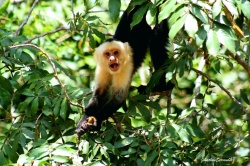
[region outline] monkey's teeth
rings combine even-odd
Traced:
[[[116,63],[114,63],[110,65],[110,69],[113,71],[117,71],[119,67],[120,66]]]

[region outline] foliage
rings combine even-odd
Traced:
[[[5,0],[0,2],[0,132],[0,165],[142,165],[249,165],[250,151],[249,121],[250,113],[250,45],[249,41],[250,25],[250,2],[246,0],[187,1],[165,0],[148,1],[144,0],[133,0],[131,4],[142,4],[142,8],[133,21],[132,26],[140,21],[142,13],[147,9],[147,20],[153,27],[156,23],[157,9],[159,9],[158,22],[167,19],[169,24],[169,60],[161,71],[154,71],[151,78],[146,75],[149,88],[158,81],[159,75],[166,74],[166,81],[171,81],[175,83],[176,87],[169,98],[156,96],[138,95],[136,90],[132,90],[127,102],[129,111],[125,113],[120,109],[114,117],[104,122],[100,132],[87,133],[79,140],[74,133],[75,127],[82,114],[82,107],[88,102],[93,84],[93,73],[95,65],[91,53],[97,44],[112,35],[119,17],[119,12],[127,7],[129,2],[122,2],[118,0],[100,1],[96,0],[54,1],[45,0],[41,1],[15,1]],[[140,86],[142,71],[133,78],[133,86]],[[143,67],[144,74],[148,71],[148,67]],[[144,66],[150,66],[147,59]]]

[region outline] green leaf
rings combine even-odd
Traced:
[[[225,5],[232,15],[237,16],[238,16],[238,13],[237,8],[233,3],[226,0],[222,0],[223,4]]]
[[[13,93],[13,88],[9,80],[4,77],[0,76],[0,87],[1,87],[6,90],[11,94]]]
[[[183,26],[185,22],[187,15],[186,13],[184,16],[183,16],[174,23],[169,32],[169,37],[172,42],[174,38],[179,31]]]
[[[64,156],[52,156],[52,160],[56,162],[63,163],[67,163],[69,160],[69,158]]]
[[[172,14],[168,20],[169,26],[171,27],[177,20],[179,18],[182,16],[187,8],[184,6],[184,7],[179,8],[181,9],[177,9],[177,11]]]
[[[187,60],[184,56],[184,58],[179,59],[177,63],[178,69],[178,73],[181,78],[184,74],[186,61]]]
[[[186,126],[186,130],[187,130],[189,134],[195,137],[202,138],[206,137],[205,136],[204,132],[202,131],[200,127],[194,124],[187,124]]]
[[[86,21],[93,21],[97,19],[99,19],[99,17],[95,16],[90,16],[86,18]]]
[[[202,8],[195,5],[193,5],[191,9],[191,11],[193,14],[195,16],[204,23],[207,24],[208,24],[208,20],[209,20],[207,15],[202,9]]]
[[[195,109],[196,108],[189,108],[184,110],[183,110],[180,115],[179,118],[179,119],[183,119],[190,115]]]
[[[161,107],[159,103],[158,102],[148,101],[143,101],[141,102],[144,106],[145,105],[157,110],[161,110]]]
[[[92,30],[96,36],[97,36],[102,40],[106,39],[105,38],[105,35],[96,29],[92,28]]]
[[[149,94],[151,92],[155,85],[159,83],[159,80],[164,73],[164,71],[162,70],[157,70],[154,72],[153,73],[147,86],[146,90],[146,94]]]
[[[0,8],[0,15],[2,15],[5,11],[6,13],[6,10],[10,3],[10,0],[5,0],[1,2],[0,5],[1,5]]]
[[[205,96],[201,93],[199,93],[196,97],[195,95],[195,99],[204,99]]]
[[[207,36],[207,32],[205,29],[206,24],[205,26],[200,26],[199,30],[198,31],[195,35],[195,39],[197,46],[201,46],[205,40]]]
[[[118,141],[119,142],[115,142],[114,146],[115,148],[119,148],[124,147],[129,145],[137,139],[133,137],[127,137],[123,139]]]
[[[7,155],[9,159],[13,162],[17,160],[17,152],[13,150],[11,146],[7,144],[5,144],[4,147],[5,154]]]
[[[240,92],[240,94],[243,100],[249,105],[250,105],[250,101],[245,90],[241,89]]]
[[[72,156],[71,150],[70,152],[69,149],[66,147],[57,147],[52,153],[53,155],[64,156],[68,156],[68,157]]]
[[[154,160],[158,155],[158,153],[156,152],[154,152],[149,155],[147,157],[145,161],[144,166],[151,166],[153,161],[154,161]]]
[[[216,56],[218,54],[220,47],[220,45],[216,32],[213,31],[215,30],[210,29],[208,33],[206,44],[209,54]]]
[[[109,0],[109,8],[111,19],[115,22],[119,17],[120,9],[121,5],[121,1],[119,0]]]
[[[133,16],[133,20],[131,24],[130,23],[130,28],[134,27],[136,25],[141,21],[145,14],[149,6],[149,4],[147,4],[141,7],[135,12]]]
[[[91,33],[88,33],[89,43],[89,44],[91,48],[95,48],[96,44],[94,38]]]
[[[3,152],[1,150],[0,152],[0,165],[5,165],[5,157]]]
[[[192,141],[187,131],[182,127],[176,124],[172,124],[172,125],[175,129],[181,139],[182,140],[189,143],[192,143]]]
[[[60,116],[65,120],[66,120],[67,114],[67,99],[65,98],[63,98],[63,100],[61,104],[60,111]]]
[[[133,1],[129,2],[131,3],[131,6],[140,5],[147,1],[148,0],[135,0],[137,1]]]
[[[25,137],[30,139],[34,139],[35,134],[34,133],[34,132],[26,128],[22,128],[22,132],[25,136]]]
[[[160,7],[160,12],[158,18],[159,16],[159,22],[160,22],[165,19],[169,17],[169,16],[175,9],[176,0],[168,0],[170,1],[165,1]]]
[[[121,151],[121,153],[119,154],[124,155],[128,155],[133,154],[137,152],[136,149],[129,147],[129,149],[125,151]]]
[[[37,159],[40,159],[48,155],[49,153],[48,148],[42,147],[37,148],[33,149],[29,152],[29,156]]]
[[[198,30],[198,24],[196,19],[193,15],[189,14],[188,14],[185,21],[185,31],[187,32],[190,37],[195,38],[195,35]]]
[[[24,112],[27,108],[29,104],[33,99],[34,101],[34,97],[27,97],[24,102],[22,102],[18,104],[18,108],[20,112]],[[28,115],[31,115],[31,112],[29,112]]]
[[[218,16],[222,9],[222,4],[221,0],[216,0],[212,8],[212,11],[213,19],[217,18],[215,17]]]
[[[138,118],[134,117],[136,118],[129,118],[131,119],[131,123],[132,127],[136,128],[141,127],[147,126],[149,124],[147,122],[140,118]]]
[[[82,151],[80,152],[83,154],[87,154],[89,151],[89,142],[88,141],[84,141],[84,143],[82,147],[83,147]]]
[[[151,115],[149,109],[145,106],[139,103],[135,106],[138,108],[138,109],[140,113],[146,122],[149,123],[151,119]]]
[[[34,62],[33,58],[28,54],[26,52],[22,52],[22,54],[20,56],[20,61],[25,64],[30,64]]]
[[[13,42],[12,41],[10,38],[5,38],[0,40],[0,44],[5,47],[8,46],[12,45]]]
[[[220,65],[220,61],[218,60],[219,61],[215,61],[214,66],[215,72],[216,70],[219,74],[220,72],[220,67],[221,69]]]
[[[38,97],[35,97],[31,104],[31,108],[30,112],[31,110],[31,115],[35,115],[37,113],[38,109]]]
[[[56,100],[56,103],[53,110],[54,115],[57,116],[59,115],[61,103],[62,102],[62,98],[58,98],[60,99]]]
[[[235,41],[234,41],[232,36],[225,30],[221,28],[218,29],[218,28],[215,29],[219,42],[220,40],[220,43],[224,45],[228,50],[234,54],[235,54]]]
[[[20,133],[20,138],[19,136],[20,143],[23,148],[25,148],[26,144],[26,138],[23,133]]]
[[[201,150],[196,156],[196,159],[201,160],[205,158],[205,150]]]
[[[243,14],[249,19],[250,19],[250,9],[249,11],[250,7],[250,3],[249,0],[244,0],[240,1],[243,2],[241,7],[242,9]]]

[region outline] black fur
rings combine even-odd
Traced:
[[[147,50],[149,46],[153,63],[156,70],[161,68],[161,67],[168,58],[166,48],[165,49],[168,39],[167,23],[166,20],[159,24],[152,30],[146,21],[146,13],[140,23],[130,29],[130,25],[132,22],[134,13],[141,7],[137,5],[131,12],[125,11],[120,20],[113,38],[107,40],[104,42],[111,42],[115,40],[123,42],[128,42],[132,49],[133,53],[133,64],[134,66],[133,73],[136,71],[143,61],[145,57]],[[94,130],[99,130],[101,126],[102,121],[113,115],[117,110],[125,104],[126,99],[128,91],[130,85],[128,85],[127,89],[118,91],[111,94],[109,90],[110,86],[105,88],[105,93],[100,94],[98,89],[95,90],[94,94],[89,103],[85,109],[85,114],[77,125],[76,132],[80,137],[84,132]],[[166,86],[165,76],[163,75],[155,89],[163,91],[168,89],[167,84]],[[88,117],[96,117],[96,123],[88,124]]]
[[[166,48],[168,41],[168,33],[169,33],[168,29],[167,20],[163,20],[161,23],[156,25],[152,31],[151,36],[150,47],[150,51],[151,59],[153,63],[155,70],[159,70],[168,59],[167,49]],[[159,80],[158,84],[154,87],[153,91],[158,92],[160,92],[168,90],[173,89],[174,85],[173,83],[169,82],[166,84],[165,74],[164,76],[163,74]]]

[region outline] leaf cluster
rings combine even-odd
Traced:
[[[5,0],[0,5],[0,165],[152,165],[249,165],[250,149],[250,138],[249,134],[250,88],[249,84],[250,70],[249,60],[250,50],[249,38],[250,28],[250,3],[246,0],[185,1],[167,0],[148,1],[144,0],[134,0],[130,2],[117,0],[110,0],[100,1],[96,0],[54,1],[40,1],[35,5],[31,14],[27,17],[29,12],[33,5],[31,1],[15,1]],[[167,46],[169,57],[161,69],[142,76],[141,73],[148,73],[148,68],[144,67],[133,79],[133,85],[139,86],[145,76],[147,84],[147,94],[159,80],[162,75],[166,75],[166,82],[170,81],[176,85],[169,99],[163,96],[138,95],[137,88],[132,89],[127,101],[128,108],[126,113],[121,109],[111,118],[104,122],[100,132],[85,133],[79,140],[74,133],[75,127],[83,113],[81,108],[71,104],[86,105],[91,95],[91,89],[94,84],[93,80],[95,63],[92,56],[93,49],[101,42],[112,35],[122,10],[126,9],[128,5],[141,5],[141,9],[135,14],[131,27],[140,22],[145,12],[147,16],[147,21],[152,27],[158,22],[167,20],[169,25],[169,42]],[[36,44],[37,48],[26,45],[28,43]],[[148,58],[144,66],[151,66]],[[15,33],[20,26],[20,33]],[[52,59],[52,65],[47,57]],[[23,44],[22,48],[17,46]]]

